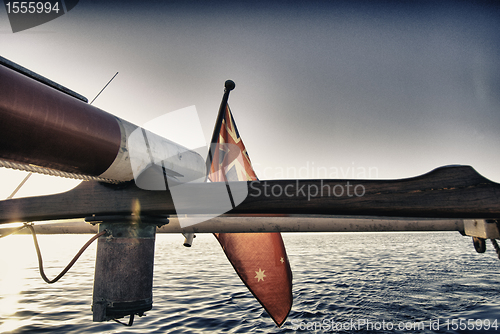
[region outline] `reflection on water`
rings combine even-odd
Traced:
[[[461,317],[479,319],[496,319],[500,313],[499,262],[493,250],[489,249],[485,255],[475,253],[471,240],[456,233],[356,233],[283,234],[294,275],[294,303],[289,319],[279,330],[239,280],[212,234],[199,234],[190,248],[182,247],[183,236],[158,234],[156,245],[154,284],[154,307],[144,317],[136,318],[133,328],[127,328],[113,322],[93,323],[90,309],[95,255],[95,243],[90,247],[64,278],[52,285],[46,284],[39,276],[33,242],[29,235],[15,235],[0,240],[0,332],[30,333],[34,332],[89,333],[99,332],[120,333],[201,333],[206,332],[253,333],[311,332],[305,328],[314,324],[330,325],[322,328],[332,332],[353,332],[345,329],[333,330],[331,325],[353,321],[382,322],[395,324],[423,322],[427,324],[433,319],[441,319],[441,326],[437,332],[451,332],[442,326],[443,320]],[[47,274],[51,279],[58,274],[90,236],[86,235],[40,235],[39,239]],[[436,333],[427,326],[418,333]],[[377,333],[393,333],[397,330],[373,331]]]

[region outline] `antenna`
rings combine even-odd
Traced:
[[[104,90],[118,74],[120,72],[116,72],[116,73],[108,82],[94,98],[89,104],[91,105]]]

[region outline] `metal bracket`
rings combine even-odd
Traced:
[[[476,219],[472,220],[464,220],[464,227],[465,235],[485,239],[500,239],[500,232],[497,224],[497,220],[489,220]]]

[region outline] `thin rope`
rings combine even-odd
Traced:
[[[500,260],[500,248],[498,244],[495,239],[491,239],[491,242],[493,246],[494,247],[498,257]]]
[[[43,266],[43,262],[41,252],[38,243],[35,231],[32,224],[25,224],[25,226],[29,228],[33,237],[35,247],[37,254],[40,274],[43,280],[48,284],[52,284],[56,282],[65,275],[78,259],[90,244],[95,240],[101,236],[108,232],[105,230],[95,235],[85,244],[61,273],[56,277],[52,280],[48,279],[44,272]]]
[[[77,179],[87,181],[97,181],[115,184],[121,183],[120,181],[88,175],[80,174],[65,172],[53,169],[46,168],[33,165],[27,164],[18,163],[4,160],[0,160],[0,167],[10,168],[12,169],[30,172],[61,177],[73,179]]]
[[[134,314],[130,314],[129,320],[128,324],[122,322],[117,319],[111,319],[114,321],[125,326],[131,327],[133,324],[134,318]]]
[[[27,226],[25,225],[22,226],[18,228],[17,228],[9,233],[1,235],[0,238],[3,238],[16,233],[25,228]]]

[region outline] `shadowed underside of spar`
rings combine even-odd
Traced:
[[[227,213],[234,215],[258,215],[270,216],[295,214],[306,215],[337,215],[394,217],[494,219],[500,217],[500,185],[483,177],[470,166],[452,166],[439,168],[422,176],[397,180],[286,180],[252,181],[246,182],[248,194],[243,202]],[[129,215],[139,210],[141,215],[176,215],[170,191],[152,191],[140,189],[132,182],[115,186],[92,181],[88,181],[65,193],[40,197],[23,198],[0,201],[0,223],[88,217],[92,215]],[[193,202],[193,196],[183,199],[176,198],[176,205],[192,206],[186,213],[199,214],[218,213],[217,200]],[[213,197],[220,184],[208,183],[183,184],[187,194],[195,194],[200,199]],[[363,187],[363,194],[336,196],[331,190],[338,185],[348,185],[354,186],[359,185]],[[221,202],[228,199],[221,197]],[[330,189],[329,196],[326,189]]]

